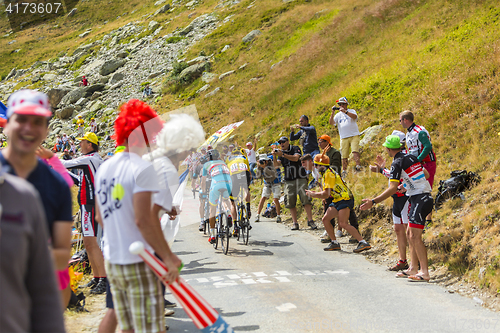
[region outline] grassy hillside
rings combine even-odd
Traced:
[[[374,124],[384,125],[372,146],[362,152],[362,164],[366,166],[382,153],[381,141],[394,129],[400,129],[398,114],[407,108],[416,114],[416,122],[430,130],[438,160],[437,180],[448,178],[450,170],[465,169],[479,172],[483,180],[473,191],[466,193],[466,202],[451,201],[434,216],[435,224],[424,236],[430,247],[430,260],[433,265],[445,264],[452,270],[494,292],[500,292],[500,199],[499,190],[500,98],[500,6],[495,0],[330,0],[298,0],[285,3],[280,0],[247,0],[231,6],[225,1],[205,0],[191,10],[182,5],[153,19],[164,24],[165,34],[184,27],[197,16],[215,11],[221,21],[230,16],[227,22],[186,52],[185,59],[191,59],[202,53],[216,55],[210,72],[220,74],[233,70],[237,72],[221,81],[215,79],[207,92],[219,86],[222,91],[210,99],[195,93],[204,83],[199,79],[174,91],[166,85],[157,108],[164,111],[195,103],[206,131],[212,132],[228,122],[245,120],[235,139],[241,143],[259,135],[259,145],[269,145],[303,114],[309,115],[319,134],[330,134],[338,146],[338,134],[328,124],[330,109],[336,99],[345,95],[359,115],[360,130]],[[78,4],[79,11],[74,18],[61,18],[52,23],[0,38],[1,53],[0,74],[4,77],[12,67],[26,68],[36,60],[46,60],[132,21],[148,22],[148,15],[155,12],[154,1],[108,1],[105,9],[100,1],[90,0]],[[355,189],[357,202],[382,190],[388,184],[380,176],[363,173],[349,178],[351,187]],[[387,221],[372,221],[362,226],[374,244],[395,250],[394,236]],[[241,38],[256,28],[262,33],[251,42],[245,45]],[[77,36],[91,27],[93,32],[83,40]],[[9,29],[3,20],[0,27],[2,35]],[[14,38],[18,41],[11,45],[6,44]],[[227,51],[221,52],[226,45],[231,45]],[[20,48],[20,53],[10,53]]]

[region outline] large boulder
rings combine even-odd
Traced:
[[[105,84],[99,83],[98,84],[94,84],[86,87],[84,88],[85,92],[85,97],[91,97],[94,92],[99,91],[103,91],[105,88]]]
[[[72,115],[75,109],[75,107],[71,105],[70,105],[56,111],[56,117],[60,119],[69,119]]]
[[[100,75],[105,76],[111,73],[112,73],[122,66],[127,62],[125,59],[112,59],[107,61],[100,67],[99,72]]]
[[[86,93],[85,87],[80,87],[72,90],[63,97],[59,104],[60,107],[67,106],[65,105],[73,104],[83,97],[85,97]]]
[[[375,125],[366,129],[360,133],[360,136],[363,135],[365,136],[360,140],[360,147],[364,147],[370,144],[378,134],[379,134],[383,127],[382,125]]]
[[[58,87],[60,88],[56,88],[50,89],[47,93],[47,94],[49,98],[49,103],[54,107],[56,107],[61,101],[65,95],[69,93],[72,89],[65,87]]]
[[[253,30],[244,37],[242,38],[242,42],[244,43],[248,43],[255,39],[257,36],[261,34],[262,33],[258,30]]]
[[[201,76],[202,74],[206,69],[209,65],[208,61],[207,62],[199,63],[188,67],[183,70],[179,75],[179,80],[185,82],[190,82]]]
[[[167,4],[163,6],[156,11],[154,15],[156,15],[164,13],[168,10],[170,9],[170,4]]]
[[[124,79],[124,74],[119,72],[117,72],[112,75],[110,81],[109,79],[109,84],[112,85],[113,85],[118,82]]]

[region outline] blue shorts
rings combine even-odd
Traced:
[[[217,182],[213,181],[212,182],[209,194],[209,202],[211,206],[216,206],[220,194],[220,190],[223,190],[222,195],[224,199],[228,199],[229,198],[229,194],[231,191],[231,182],[221,181]]]
[[[329,206],[329,207],[333,207],[338,211],[342,210],[343,209],[348,208],[351,210],[353,210],[354,206],[354,200],[352,199],[348,199],[350,200],[341,200],[337,202],[332,202]]]

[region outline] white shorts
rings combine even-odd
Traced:
[[[281,194],[281,184],[272,184],[272,188],[271,185],[265,185],[263,188],[262,193],[262,197],[269,198],[272,191],[273,197],[273,198],[278,199],[280,198]]]
[[[407,200],[403,207],[401,211],[401,217],[397,217],[394,213],[392,215],[394,224],[408,224],[409,222],[410,200]]]

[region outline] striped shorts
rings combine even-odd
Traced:
[[[114,307],[121,330],[133,330],[137,333],[161,332],[165,330],[164,309],[164,300],[160,286],[159,280],[144,262],[126,265],[112,264],[106,261],[106,270],[108,279],[110,283],[113,299]]]

